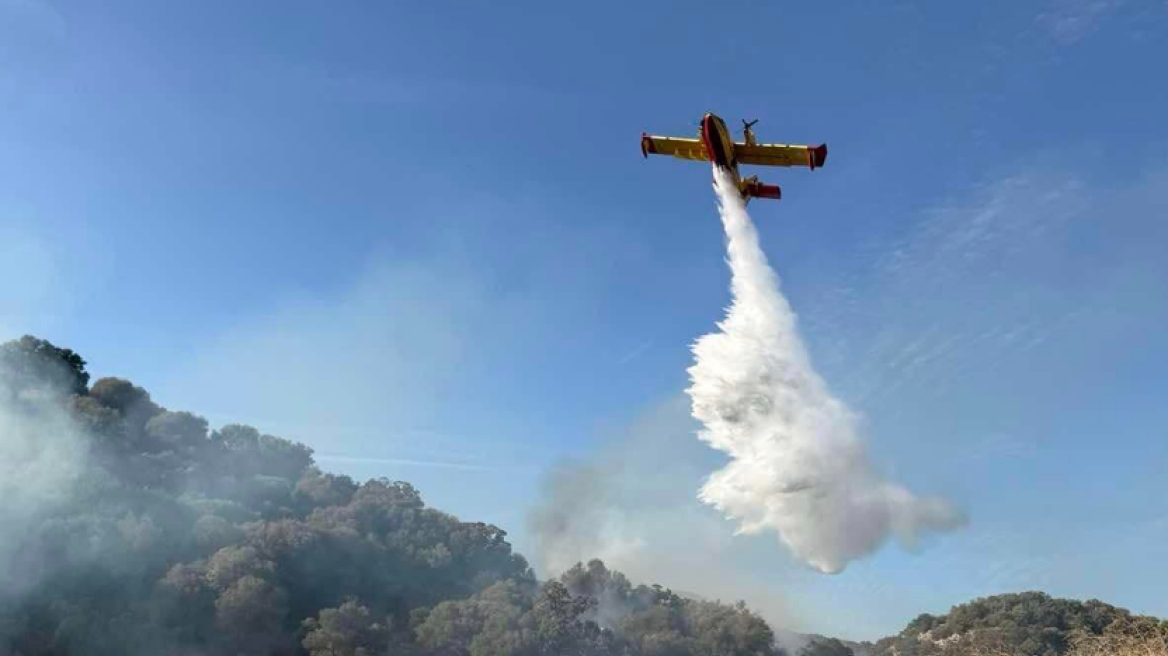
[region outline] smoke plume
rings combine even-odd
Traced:
[[[529,515],[530,552],[538,573],[549,578],[560,575],[577,563],[596,558],[635,581],[660,583],[685,596],[710,600],[743,600],[775,627],[807,629],[800,605],[790,603],[783,589],[786,574],[772,567],[764,579],[757,573],[772,564],[772,551],[759,545],[732,539],[717,512],[699,501],[692,493],[722,458],[692,437],[699,426],[690,415],[689,399],[679,392],[644,408],[634,421],[602,437],[599,448],[582,459],[562,463],[546,472],[541,493]]]
[[[0,603],[34,585],[47,566],[41,553],[29,548],[29,536],[37,531],[48,515],[75,502],[77,485],[86,464],[89,442],[83,431],[63,409],[65,402],[57,391],[46,389],[13,390],[5,380],[9,378],[0,362],[0,583]]]
[[[715,169],[715,187],[726,235],[733,301],[717,332],[701,337],[694,346],[695,363],[690,369],[692,414],[704,427],[698,436],[710,446],[729,455],[731,461],[708,478],[698,497],[739,523],[739,533],[756,534],[773,529],[797,557],[824,573],[839,573],[851,561],[876,550],[890,535],[909,547],[922,532],[951,530],[966,521],[962,512],[941,499],[917,497],[876,470],[857,431],[857,417],[831,393],[812,365],[797,330],[795,314],[779,290],[779,281],[758,244],[757,232],[730,177]]]

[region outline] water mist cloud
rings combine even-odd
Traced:
[[[712,600],[744,600],[774,626],[801,630],[809,627],[798,605],[789,603],[786,586],[795,572],[787,565],[776,567],[768,545],[733,539],[718,512],[697,500],[692,491],[703,483],[706,473],[725,459],[692,437],[699,427],[689,414],[689,399],[679,392],[645,407],[632,422],[603,437],[599,449],[579,459],[563,462],[546,473],[540,495],[529,513],[526,537],[531,543],[520,546],[542,577],[556,577],[576,563],[596,558],[636,582],[665,584],[681,594]]]
[[[757,233],[731,179],[720,171],[715,176],[721,217],[726,231],[733,301],[717,332],[701,337],[694,346],[695,363],[690,369],[692,414],[704,427],[698,438],[730,456],[731,461],[708,478],[698,496],[739,523],[739,533],[756,534],[773,529],[796,556],[821,572],[839,573],[853,560],[874,551],[891,536],[910,548],[922,532],[950,530],[965,523],[964,514],[944,500],[917,496],[878,473],[858,432],[856,416],[832,395],[814,368],[798,333],[795,314],[779,290],[779,281],[758,244]]]

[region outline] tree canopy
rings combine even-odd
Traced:
[[[26,475],[1,482],[0,575],[0,656],[101,655],[467,656],[781,656],[770,626],[744,605],[689,599],[659,585],[639,585],[597,560],[577,564],[553,580],[540,582],[498,526],[460,519],[425,505],[421,493],[407,482],[376,479],[361,482],[317,468],[311,448],[238,423],[213,429],[197,414],[158,406],[145,390],[122,378],[101,378],[90,386],[84,360],[71,350],[28,336],[0,345],[0,436],[9,471]],[[960,654],[1101,655],[1084,637],[1099,636],[1121,646],[1130,636],[1168,646],[1168,624],[1096,601],[1069,601],[1029,592],[974,600],[940,616],[920,615],[898,634],[873,645],[815,636],[797,656],[927,656]]]
[[[914,619],[899,634],[877,642],[874,654],[878,656],[929,656],[947,654],[1006,652],[1042,656],[1059,656],[1069,652],[1078,638],[1117,633],[1132,634],[1151,628],[1168,633],[1168,624],[1154,618],[1136,616],[1126,610],[1096,600],[1080,601],[1054,598],[1042,592],[1030,591],[982,598],[953,607],[947,614],[938,616],[923,614]]]
[[[40,422],[37,448],[49,449],[58,424],[46,424],[47,413],[67,421],[69,431],[85,438],[75,455],[84,463],[53,504],[28,509],[34,520],[0,552],[5,572],[29,570],[29,584],[0,591],[0,654],[142,654],[372,656],[391,654],[493,656],[628,655],[681,656],[778,655],[769,626],[744,606],[686,600],[661,587],[636,585],[598,560],[576,566],[558,579],[540,583],[498,526],[459,519],[426,505],[419,491],[407,482],[376,479],[361,482],[319,470],[308,447],[238,423],[212,429],[204,417],[158,405],[146,390],[122,378],[100,378],[91,385],[81,356],[30,336],[0,346],[1,412]]]

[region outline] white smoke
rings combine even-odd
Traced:
[[[4,383],[4,373],[0,370],[0,601],[17,594],[32,586],[50,565],[44,561],[45,554],[28,548],[48,515],[78,499],[76,485],[84,470],[88,454],[89,442],[83,430],[74,422],[65,408],[67,401],[56,392],[36,389],[16,393]]]
[[[760,247],[756,230],[730,176],[715,168],[715,187],[726,235],[733,301],[717,332],[701,337],[693,347],[696,363],[690,368],[692,415],[705,426],[698,437],[731,457],[730,463],[707,478],[699,497],[739,523],[739,533],[756,534],[772,528],[797,557],[824,573],[839,573],[853,560],[877,549],[891,534],[904,546],[912,546],[920,532],[949,530],[965,523],[964,514],[941,499],[917,497],[901,486],[883,477],[875,468],[858,433],[856,416],[831,393],[813,367],[797,330],[795,314],[779,290],[779,282]]]

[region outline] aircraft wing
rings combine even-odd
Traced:
[[[812,169],[824,166],[827,154],[826,144],[815,146],[779,144],[749,144],[737,142],[734,145],[734,157],[738,163],[743,164],[769,166],[806,166]]]
[[[643,134],[641,144],[642,153],[646,157],[650,154],[670,155],[681,159],[694,160],[709,160],[708,155],[702,141],[698,139],[654,136]]]

